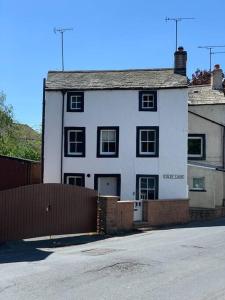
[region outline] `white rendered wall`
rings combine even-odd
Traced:
[[[60,171],[61,149],[61,141],[62,135],[61,137],[62,109],[62,92],[46,92],[45,99],[46,99],[45,104],[45,121],[44,144],[44,177],[43,179],[44,183],[60,183],[61,179]]]
[[[64,108],[65,115],[64,120],[64,127],[71,126],[86,127],[86,157],[82,158],[70,157],[63,158],[63,173],[83,173],[92,175],[89,178],[85,175],[85,186],[89,188],[94,188],[94,174],[108,173],[113,174],[121,174],[121,199],[134,199],[136,191],[136,174],[159,175],[159,198],[163,199],[174,198],[187,198],[187,123],[188,119],[187,106],[187,89],[169,89],[167,90],[158,90],[158,108],[157,112],[138,112],[139,91],[133,91],[116,90],[110,91],[87,91],[84,95],[84,112],[80,113],[66,112],[66,100]],[[46,92],[46,117],[45,140],[45,161],[44,182],[60,182],[60,162],[61,110],[62,96],[61,92]],[[159,158],[136,158],[136,126],[159,126]],[[97,138],[97,126],[120,126],[119,137],[120,142],[119,147],[119,158],[96,158]],[[184,179],[164,179],[162,176],[167,174],[180,175],[184,175]]]

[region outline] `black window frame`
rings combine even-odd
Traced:
[[[67,182],[67,177],[81,177],[82,183],[80,186],[85,187],[85,174],[83,173],[64,173],[64,184],[70,184],[68,183]],[[80,185],[76,185],[74,186],[78,186]]]
[[[139,91],[139,111],[151,111],[156,112],[157,110],[157,91],[155,90],[146,90],[142,91]],[[154,99],[154,105],[155,106],[151,107],[144,108],[142,104],[143,95],[145,95],[145,94],[149,95],[153,95]]]
[[[67,112],[84,112],[84,92],[72,91],[71,92],[67,92]],[[81,107],[78,109],[71,108],[71,97],[74,96],[80,96],[81,98]]]
[[[64,156],[67,157],[85,157],[86,153],[86,128],[84,127],[65,127],[64,130]],[[83,131],[83,150],[81,154],[75,154],[69,153],[68,148],[68,135],[69,131],[76,131],[79,130]]]
[[[188,144],[189,142],[189,138],[200,138],[202,141],[202,154],[198,156],[190,156],[189,152],[188,150],[188,160],[205,160],[206,158],[206,134],[188,134]],[[188,149],[189,150],[189,145],[187,145]]]
[[[98,126],[97,129],[97,158],[118,158],[119,156],[119,126]],[[115,130],[116,132],[116,150],[114,154],[105,154],[101,153],[101,131],[103,130]]]
[[[159,157],[159,126],[137,126],[136,129],[136,157]],[[148,153],[141,153],[140,148],[140,139],[141,135],[140,134],[141,130],[154,130],[156,133],[156,142],[155,140],[156,147],[155,152],[154,154]]]
[[[136,174],[136,199],[139,199],[139,179],[143,177],[150,178],[152,178],[152,176],[155,180],[156,184],[155,199],[145,199],[148,200],[156,200],[158,199],[159,189],[159,175],[141,174]]]

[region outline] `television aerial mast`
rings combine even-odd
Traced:
[[[72,28],[54,28],[54,32],[55,34],[60,33],[61,35],[61,51],[62,67],[62,71],[64,71],[64,34],[66,31],[70,31],[74,29]]]
[[[175,33],[176,37],[176,46],[175,51],[177,51],[178,45],[177,40],[178,42],[178,22],[180,22],[184,20],[192,20],[196,18],[192,17],[182,17],[172,18],[166,17],[165,19],[166,23],[168,21],[174,21],[175,23],[176,29]]]
[[[213,52],[212,50],[215,48],[225,48],[225,45],[217,45],[215,46],[198,46],[198,48],[200,48],[204,49],[209,50],[209,64],[210,68],[209,69],[211,73],[212,58],[213,53],[214,54],[221,53],[225,53],[225,51],[221,51]]]

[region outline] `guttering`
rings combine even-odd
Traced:
[[[64,118],[65,96],[66,91],[65,90],[61,90],[62,94],[62,110],[61,114],[62,112],[61,123],[61,154],[60,171],[60,176],[61,184],[63,184],[63,166],[64,150]]]
[[[43,82],[43,92],[42,109],[42,139],[41,156],[41,181],[43,184],[44,174],[44,143],[45,139],[44,141],[45,129],[45,90],[46,84],[46,80],[44,77]]]
[[[155,87],[125,87],[110,87],[112,88],[107,87],[99,88],[100,87],[88,88],[83,88],[85,87],[78,88],[74,88],[64,87],[69,91],[102,91],[121,90],[141,90],[155,90],[174,89],[186,89],[189,87],[186,85],[180,85],[182,86],[177,86],[159,87],[161,86]],[[58,87],[60,88],[46,88],[46,91],[62,91],[62,88]]]

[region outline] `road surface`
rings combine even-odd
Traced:
[[[200,227],[196,225],[180,228],[149,231],[142,233],[99,240],[93,237],[77,238],[70,238],[63,240],[67,246],[62,247],[62,242],[44,241],[30,241],[11,243],[0,248],[0,299],[18,299],[22,300],[45,299],[88,299],[95,300],[110,299],[185,300],[225,300],[225,219],[214,222],[203,223]]]

